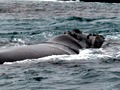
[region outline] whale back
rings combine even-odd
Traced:
[[[73,38],[71,36],[65,35],[60,35],[58,36],[53,38],[46,42],[35,45],[29,45],[25,46],[15,47],[8,49],[0,51],[0,64],[4,63],[5,62],[10,62],[19,61],[27,59],[32,59],[39,58],[47,56],[56,55],[61,55],[65,54],[69,55],[74,54],[78,54],[79,52],[79,50],[81,47],[77,41]]]
[[[78,53],[80,48],[81,50],[82,47],[78,41],[74,38],[68,35],[64,34],[62,35],[60,35],[53,38],[46,42],[54,43],[63,44],[61,45],[67,46],[72,49],[77,51]]]

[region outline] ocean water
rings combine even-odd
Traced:
[[[120,90],[120,4],[115,3],[111,3],[79,2],[71,2],[55,1],[25,0],[27,1],[21,0],[1,0],[0,3],[0,50],[8,49],[14,47],[18,47],[24,45],[38,44],[38,43],[46,41],[55,36],[71,30],[76,28],[81,30],[84,33],[94,33],[99,34],[104,36],[106,41],[100,49],[81,49],[78,55],[55,55],[42,58],[34,59],[29,59],[21,61],[4,63],[3,65],[0,65],[0,90]]]

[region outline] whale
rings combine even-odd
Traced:
[[[28,45],[24,46],[14,47],[7,49],[1,50],[0,53],[0,64],[3,64],[5,62],[10,62],[19,61],[27,59],[35,59],[48,56],[55,55],[68,55],[79,54],[79,49],[86,48],[100,48],[104,41],[104,38],[102,36],[98,35],[93,35],[91,34],[87,35],[83,34],[80,30],[76,29],[75,29],[70,32],[66,33],[56,36],[45,42],[42,42],[38,44],[32,45]]]

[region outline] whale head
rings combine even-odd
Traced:
[[[100,48],[105,41],[105,39],[102,35],[94,34],[89,34],[87,37],[89,40],[91,44],[91,47],[96,48]]]
[[[87,35],[83,33],[78,29],[74,29],[70,32],[64,34],[67,34],[71,36],[77,40],[81,45],[83,48],[100,48],[104,42],[105,40],[105,39],[102,35],[94,34],[89,34]]]

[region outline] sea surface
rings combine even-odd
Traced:
[[[78,55],[55,55],[42,58],[34,59],[29,59],[21,61],[13,62],[6,62],[0,66],[0,90],[120,90],[120,4],[114,3],[107,3],[85,2],[81,2],[75,1],[77,2],[68,1],[68,2],[49,0],[32,0],[1,0],[0,3],[0,50],[8,49],[14,47],[20,47],[18,46],[37,44],[48,40],[53,37],[64,33],[76,28],[81,30],[84,34],[92,33],[99,34],[104,36],[106,41],[100,49],[81,49]]]

